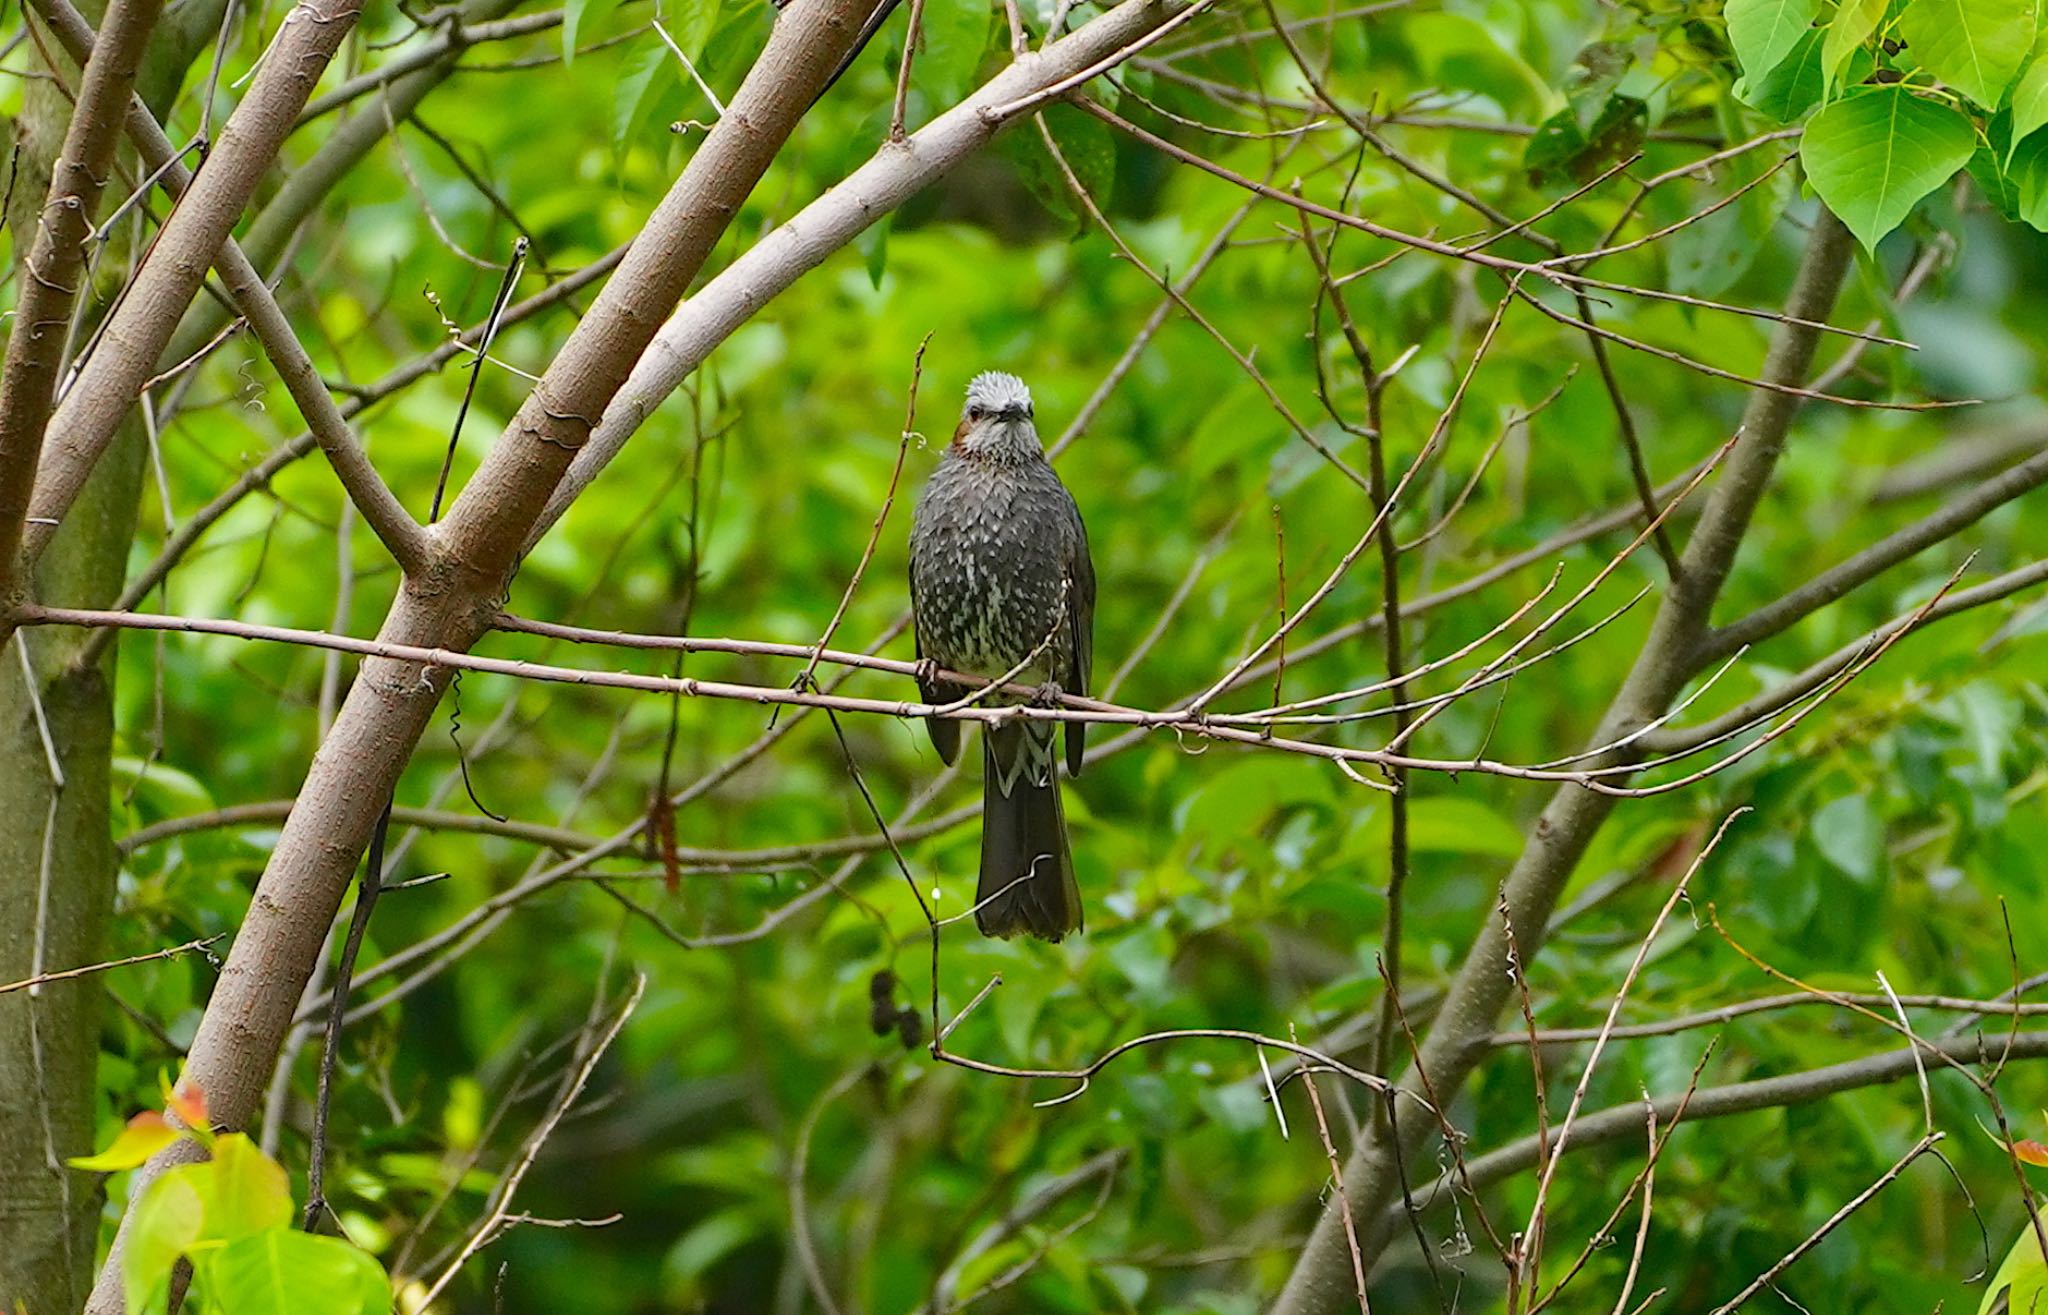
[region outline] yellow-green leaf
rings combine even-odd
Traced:
[[[391,1301],[389,1282],[379,1263],[367,1253],[341,1239],[303,1233],[280,1227],[255,1233],[228,1244],[210,1256],[205,1267],[210,1297],[220,1308],[238,1315],[388,1315]]]
[[[206,1235],[209,1240],[230,1241],[261,1230],[287,1225],[292,1214],[288,1180],[283,1168],[264,1154],[245,1134],[231,1133],[218,1138],[210,1165],[212,1172],[206,1204]]]
[[[158,1111],[145,1111],[134,1116],[108,1146],[94,1155],[70,1158],[67,1162],[74,1168],[96,1172],[113,1172],[137,1167],[178,1139],[180,1135]]]
[[[2000,1312],[2010,1312],[2014,1315],[2048,1308],[2048,1262],[2044,1262],[2036,1235],[2030,1223],[2021,1233],[1988,1287],[1978,1309],[1978,1315],[1993,1315]]]
[[[2011,96],[2012,127],[2012,143],[2014,147],[2048,122],[2048,32],[2044,32],[2037,40],[2032,59],[2018,79]]]
[[[178,1257],[199,1240],[203,1231],[205,1210],[200,1176],[208,1172],[210,1165],[182,1165],[167,1172],[150,1184],[135,1207],[121,1273],[129,1315],[142,1315],[167,1280]]]
[[[1841,72],[1851,57],[1871,36],[1886,11],[1888,0],[1845,0],[1827,28],[1822,48],[1823,95],[1831,95],[1839,80]]]

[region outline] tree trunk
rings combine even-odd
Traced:
[[[74,663],[85,632],[59,633],[16,634],[12,651],[0,654],[0,870],[0,982],[88,964],[102,958],[118,866],[110,834],[113,645],[97,666],[81,668]],[[0,1216],[0,1309],[59,1313],[80,1309],[88,1288],[102,1194],[93,1175],[62,1168],[62,1159],[91,1150],[102,977],[90,976],[0,995]],[[131,421],[98,469],[37,571],[37,597],[105,607],[119,594],[134,528],[143,467],[142,434]],[[38,699],[63,772],[63,788],[54,791],[36,711]],[[34,667],[35,698],[24,679],[19,652],[24,638]]]
[[[11,651],[0,651],[0,983],[91,963],[103,957],[118,868],[111,832],[112,689],[115,645],[95,667],[77,666],[84,633],[15,635]],[[95,975],[0,995],[0,1302],[0,1311],[65,1312],[81,1309],[90,1285],[102,1194],[95,1176],[63,1168],[64,1158],[91,1151],[102,981]],[[129,420],[46,551],[32,580],[38,600],[107,607],[119,595],[135,530],[146,443],[140,424]],[[16,235],[37,232],[36,214],[70,118],[70,104],[46,82],[31,83],[12,135],[20,146],[9,226]],[[159,114],[175,94],[197,44],[212,38],[225,0],[200,0],[158,30],[137,85]],[[38,708],[59,761],[64,786],[54,788]],[[104,6],[93,2],[85,10],[97,22]],[[29,654],[33,675],[24,679],[22,652]],[[125,262],[114,257],[103,268],[119,272]]]

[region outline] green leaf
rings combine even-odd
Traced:
[[[1750,151],[1728,162],[1723,177],[1729,191],[1754,182],[1733,204],[1725,205],[1680,229],[1665,244],[1672,291],[1716,298],[1751,266],[1784,208],[1791,190],[1791,169],[1781,169],[1766,181],[1756,182],[1774,163],[1766,151]]]
[[[1733,90],[1738,99],[1783,124],[1797,119],[1821,102],[1833,82],[1860,83],[1874,67],[1873,57],[1861,46],[1850,49],[1847,65],[1832,82],[1824,71],[1826,30],[1817,28],[1809,31],[1781,63],[1762,79],[1744,78]]]
[[[993,25],[993,7],[988,0],[927,0],[922,17],[922,46],[913,66],[914,79],[931,93],[938,105],[949,105],[959,100],[971,85],[986,50]]]
[[[201,1238],[205,1211],[199,1176],[209,1172],[209,1165],[182,1165],[161,1175],[147,1188],[135,1208],[123,1264],[122,1277],[128,1312],[138,1315],[147,1310],[156,1292],[165,1285],[177,1258]]]
[[[1167,999],[1172,965],[1177,952],[1177,942],[1164,927],[1152,926],[1141,928],[1110,943],[1108,957],[1128,982],[1137,997],[1159,1001]]]
[[[387,1315],[391,1304],[390,1284],[379,1263],[369,1254],[341,1239],[298,1232],[285,1228],[273,1228],[233,1241],[212,1255],[206,1269],[210,1295],[219,1306],[233,1315]]]
[[[1986,199],[2006,220],[2023,223],[2017,183],[2007,172],[2007,164],[1997,152],[1987,147],[1975,151],[1966,169]]]
[[[673,58],[657,38],[651,38],[627,58],[614,83],[611,139],[615,153],[623,156],[630,145],[644,105],[653,93],[664,66]]]
[[[1789,54],[1811,27],[1818,13],[1818,0],[1728,0],[1724,13],[1730,39],[1745,76],[1754,81],[1767,75]]]
[[[893,219],[892,211],[862,232],[854,241],[855,248],[861,255],[872,287],[880,290],[887,267],[888,241]]]
[[[1403,25],[1418,62],[1421,75],[1432,85],[1476,92],[1498,103],[1507,114],[1535,113],[1551,95],[1543,77],[1489,26],[1460,13],[1417,13]]]
[[[229,1241],[263,1230],[287,1225],[292,1212],[287,1175],[281,1166],[263,1154],[245,1134],[231,1133],[220,1136],[214,1148],[206,1201],[206,1235],[211,1240]]]
[[[1409,845],[1414,851],[1472,854],[1512,857],[1522,850],[1525,841],[1519,829],[1497,811],[1475,799],[1453,796],[1415,798],[1410,805],[1408,820]]]
[[[697,65],[716,28],[720,13],[720,0],[677,0],[673,10],[673,25],[670,29],[670,36],[693,65]]]
[[[663,1264],[664,1275],[668,1280],[686,1285],[691,1295],[700,1295],[695,1283],[732,1252],[761,1236],[762,1229],[759,1221],[749,1209],[729,1208],[712,1215],[696,1225],[671,1248]]]
[[[1830,94],[1839,83],[1839,75],[1855,53],[1862,50],[1887,10],[1888,0],[1843,0],[1843,4],[1827,27],[1822,47],[1823,96]]]
[[[1917,63],[1988,110],[1998,107],[2034,42],[2038,0],[1912,0],[1901,13],[1898,31]]]
[[[2048,232],[2048,135],[2038,134],[2029,137],[2016,148],[2003,168],[2016,187],[2017,218],[2038,230]]]
[[[1114,143],[1105,124],[1070,106],[1057,104],[1048,106],[1041,114],[1069,168],[1097,205],[1107,208],[1114,179]],[[1029,127],[998,139],[1007,155],[1019,166],[1029,189],[1057,216],[1075,224],[1080,232],[1090,225],[1085,211],[1079,204],[1057,164],[1046,150],[1038,132]]]
[[[1801,145],[1802,162],[1817,193],[1868,249],[1897,227],[1917,202],[1953,175],[1975,150],[1975,132],[1969,120],[1951,107],[1916,96],[1901,85],[1861,91],[1824,108],[1808,123]]]
[[[2014,146],[2048,123],[2048,30],[2037,40],[2033,57],[2015,85],[2011,96],[2012,130]]]
[[[573,64],[579,31],[595,0],[565,0],[562,11],[561,38],[564,61],[565,65]]]
[[[104,1150],[90,1156],[70,1158],[67,1162],[73,1168],[97,1172],[112,1172],[136,1167],[179,1138],[180,1133],[167,1122],[161,1113],[152,1110],[136,1114]]]
[[[1978,1315],[2018,1315],[2048,1308],[2048,1261],[2044,1261],[2034,1229],[2030,1225],[2022,1228],[2020,1235],[1988,1286],[1978,1309]]]
[[[1864,793],[1853,793],[1831,801],[1815,813],[1809,824],[1811,837],[1822,854],[1829,862],[1852,877],[1867,881],[1875,876],[1883,855],[1884,833],[1882,824]]]
[[[2016,144],[2009,143],[2010,114],[2002,112],[1991,120],[1987,132],[1988,143],[1974,154],[1969,164],[1970,175],[1990,202],[2009,220],[2025,223],[2048,232],[2048,134],[2037,133]]]

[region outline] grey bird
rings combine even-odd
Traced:
[[[1043,694],[1087,694],[1092,662],[1092,626],[1096,585],[1085,529],[1075,501],[1044,458],[1027,385],[1013,375],[988,371],[969,383],[962,420],[917,503],[910,536],[910,579],[922,697],[930,704],[952,703],[971,691],[939,675],[948,671],[1034,687]],[[1021,932],[1053,941],[1082,928],[1082,912],[1061,803],[1055,742],[1058,723],[1021,718],[983,726],[984,805],[976,922],[984,935],[1007,938]],[[958,757],[963,723],[959,719],[927,718],[931,740],[945,763]],[[1064,727],[1067,772],[1079,774],[1086,727],[1069,721]],[[1028,700],[998,692],[985,702],[1014,705]]]

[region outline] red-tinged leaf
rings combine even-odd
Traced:
[[[180,1134],[158,1111],[147,1111],[135,1115],[107,1147],[92,1156],[73,1157],[67,1161],[72,1167],[93,1172],[113,1172],[137,1167],[179,1138]]]
[[[212,1131],[204,1090],[195,1080],[187,1079],[180,1082],[177,1087],[166,1094],[166,1110],[187,1127],[203,1137]]]
[[[2037,1166],[2048,1166],[2048,1144],[2032,1139],[2016,1139],[2009,1143],[2000,1138],[1996,1132],[1980,1123],[1979,1128],[2009,1154],[2024,1163]]]

